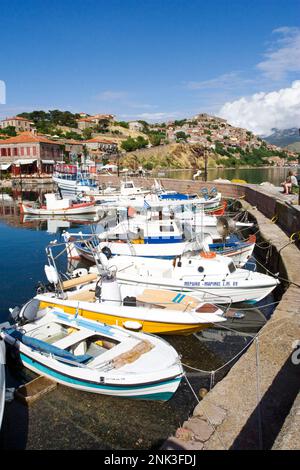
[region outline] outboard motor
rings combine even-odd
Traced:
[[[19,310],[18,315],[16,319],[18,319],[19,325],[24,325],[28,323],[32,322],[38,318],[38,314],[40,306],[40,301],[37,299],[31,299],[30,301],[23,305],[24,306],[20,309]],[[11,316],[16,315],[17,311],[15,309],[19,307],[15,307],[13,311],[11,312]]]
[[[217,230],[219,234],[222,238],[226,238],[229,234],[234,233],[236,230],[236,224],[234,220],[226,217],[219,217],[217,223]]]
[[[119,286],[117,282],[115,273],[114,273],[108,272],[110,273],[104,273],[101,277],[102,284],[101,287],[101,301],[107,303],[109,303],[115,306],[122,305],[122,301],[121,294]]]

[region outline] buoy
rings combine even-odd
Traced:
[[[199,397],[203,399],[204,397],[208,392],[209,391],[205,388],[201,388],[199,391]]]

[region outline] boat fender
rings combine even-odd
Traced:
[[[142,324],[140,322],[134,321],[127,321],[123,322],[122,326],[126,329],[133,331],[140,331],[142,328]]]
[[[108,246],[104,246],[106,247],[103,247],[101,251],[102,251],[107,258],[108,259],[110,259],[112,257],[112,253],[109,247]]]
[[[45,270],[45,274],[50,284],[56,284],[60,281],[59,280],[58,274],[56,270],[53,266],[45,265],[44,270]]]

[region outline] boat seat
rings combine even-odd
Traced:
[[[54,355],[57,360],[64,360],[64,359],[79,363],[84,363],[93,358],[87,354],[75,355],[65,349],[53,344],[48,343],[39,339],[28,336],[19,331],[12,328],[8,333],[9,335],[23,343],[25,345],[34,350]],[[62,343],[65,339],[56,343]]]
[[[91,282],[97,279],[97,277],[98,277],[96,273],[91,273],[86,275],[77,277],[66,281],[62,282],[62,286],[64,290],[65,290],[84,284]]]
[[[181,293],[177,293],[172,291],[163,291],[151,289],[145,289],[142,294],[136,297],[137,301],[156,305],[173,310],[177,310],[182,311],[189,310],[193,309],[199,305],[198,299],[192,297]]]
[[[72,294],[68,296],[68,300],[74,300],[90,302],[94,302],[96,298],[95,295],[95,290],[85,290],[83,289],[79,291]]]

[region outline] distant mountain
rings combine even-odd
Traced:
[[[263,139],[269,143],[272,144],[276,145],[280,147],[285,147],[290,144],[293,144],[297,142],[300,142],[300,129],[295,127],[293,128],[281,130],[277,129],[272,129],[272,133],[268,136],[264,136]]]
[[[299,141],[288,145],[287,148],[287,149],[291,151],[300,153],[300,143]]]

